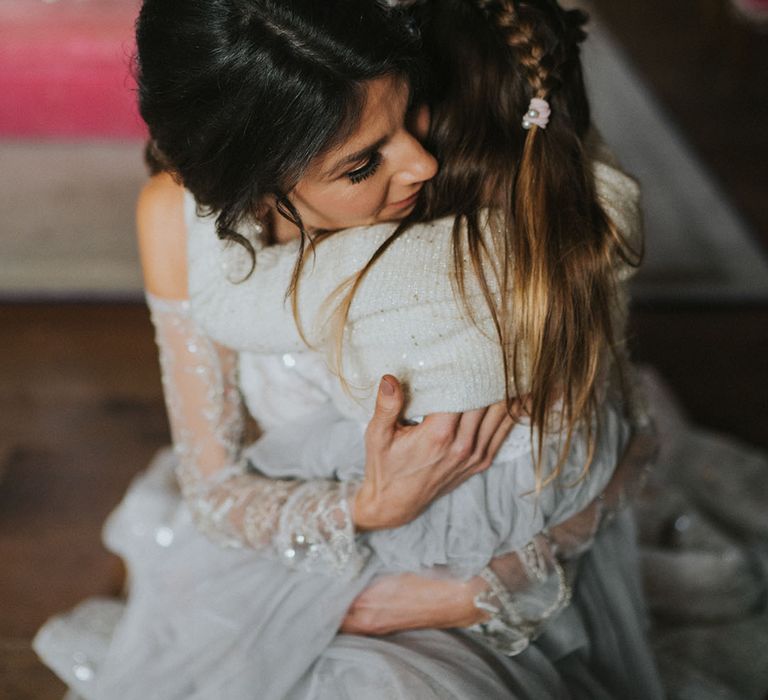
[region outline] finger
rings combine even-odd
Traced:
[[[532,394],[525,394],[514,398],[509,407],[509,413],[518,421],[523,418],[530,417],[533,406]]]
[[[492,435],[487,449],[484,461],[477,465],[473,473],[478,473],[483,471],[491,465],[501,447],[516,423],[514,419],[506,413]]]
[[[339,632],[345,634],[355,634],[354,618],[351,613],[347,613],[340,626]]]
[[[510,404],[508,408],[506,407],[507,412],[517,423],[522,416],[527,414],[527,412],[523,401],[519,398],[515,398]]]
[[[530,416],[532,410],[533,404],[532,398],[531,394],[526,394],[520,399],[523,415]]]
[[[390,441],[398,425],[399,419],[404,407],[404,393],[398,380],[390,375],[384,375],[379,385],[374,413],[366,432],[367,439],[375,441],[380,444],[384,444]]]
[[[502,422],[508,414],[505,402],[499,402],[488,407],[485,411],[481,421],[476,429],[475,438],[475,446],[470,459],[471,463],[469,466],[473,467],[485,459],[488,452],[491,440]]]
[[[471,459],[474,453],[478,440],[480,428],[488,411],[488,407],[484,408],[465,412],[461,416],[454,441],[452,447],[454,454],[462,461]]]
[[[356,613],[350,612],[345,617],[340,627],[340,632],[345,634],[366,635],[371,632],[365,627],[364,623]]]
[[[458,413],[436,413],[426,417],[419,428],[421,432],[429,436],[427,439],[431,439],[433,443],[445,447],[451,444],[455,438],[462,414]]]
[[[480,445],[479,438],[474,457],[464,465],[464,469],[456,470],[446,475],[439,488],[436,499],[449,493],[475,474],[480,473],[490,466],[499,450],[512,429],[516,425],[516,421],[507,411],[504,402],[500,402],[488,408],[479,429],[483,434],[482,438],[484,446]]]
[[[456,473],[444,481],[436,492],[435,498],[432,500],[434,501],[452,492],[471,476],[473,475],[471,469],[465,469],[460,474]]]
[[[436,489],[436,494],[433,500],[437,499],[452,492],[471,477],[482,471],[488,466],[485,461],[478,463],[468,460],[460,468],[456,468],[444,475]]]
[[[459,439],[469,436],[476,438],[481,424],[489,410],[489,406],[484,408],[468,411],[461,414],[456,437]]]
[[[455,468],[445,473],[440,483],[436,498],[449,493],[469,478],[482,469],[477,470],[480,465],[485,466],[484,462],[491,448],[491,442],[498,433],[501,424],[509,418],[503,404],[495,404],[490,407],[462,414],[461,430],[475,429],[473,438],[475,443],[474,451],[461,460],[460,468]],[[458,436],[453,446],[459,445],[461,441]],[[480,419],[480,424],[476,425],[477,419]]]

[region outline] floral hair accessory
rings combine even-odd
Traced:
[[[546,128],[551,114],[551,110],[548,102],[541,98],[533,98],[530,103],[528,110],[522,120],[523,129],[530,130],[534,125],[544,129]]]

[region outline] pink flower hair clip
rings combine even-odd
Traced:
[[[551,110],[548,102],[541,98],[533,98],[530,103],[528,110],[522,120],[523,129],[530,130],[534,125],[544,129],[548,126]]]

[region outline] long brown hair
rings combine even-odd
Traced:
[[[427,145],[441,161],[438,176],[425,186],[418,208],[388,239],[350,284],[338,313],[346,320],[352,299],[369,269],[411,223],[456,214],[453,242],[456,287],[471,319],[478,313],[466,304],[468,274],[480,284],[503,351],[508,405],[518,396],[529,395],[532,440],[537,427],[536,491],[558,476],[570,449],[575,429],[586,430],[589,456],[583,471],[586,475],[594,448],[599,383],[618,338],[614,338],[614,308],[617,303],[616,263],[639,265],[640,254],[632,250],[599,204],[590,157],[585,145],[590,125],[590,113],[579,60],[585,14],[562,9],[555,0],[429,0],[413,8],[421,27],[424,46],[433,66],[430,131]],[[521,122],[533,97],[547,99],[553,114],[546,128],[523,129]],[[545,479],[542,471],[544,433],[553,430],[563,435],[559,460]]]

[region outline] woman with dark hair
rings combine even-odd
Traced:
[[[587,509],[589,535],[600,516],[593,500],[608,483],[628,436],[619,414],[606,399],[605,378],[617,320],[616,264],[628,257],[621,233],[622,202],[607,217],[605,197],[630,199],[624,223],[631,223],[633,189],[618,171],[597,169],[599,198],[585,147],[587,118],[574,57],[579,18],[550,3],[449,2],[444,15],[470,23],[468,57],[490,36],[498,51],[480,57],[477,67],[493,66],[501,53],[516,71],[496,76],[499,94],[474,90],[468,108],[458,111],[465,65],[433,95],[432,139],[447,174],[428,185],[436,164],[405,127],[415,89],[420,83],[418,46],[400,15],[364,2],[145,2],[138,27],[142,111],[160,154],[194,195],[180,228],[190,233],[189,282],[179,236],[157,237],[158,222],[177,228],[165,215],[183,208],[168,180],[146,193],[139,211],[142,249],[186,507],[174,511],[161,552],[124,536],[130,522],[158,522],[144,510],[167,465],[154,468],[112,520],[113,546],[134,566],[131,598],[95,682],[76,686],[85,697],[323,697],[577,697],[653,697],[657,689],[640,635],[632,586],[611,562],[585,567],[587,577],[608,573],[614,588],[600,614],[567,608],[568,584],[551,539],[535,534]],[[283,464],[283,481],[248,473],[233,375],[237,357],[209,340],[273,356],[240,356],[241,386],[259,422],[317,427],[315,407],[324,415],[329,397],[352,418],[372,411],[369,384],[387,363],[370,348],[384,339],[363,324],[373,314],[394,334],[383,343],[384,355],[399,347],[411,394],[407,417],[445,409],[468,413],[427,418],[421,427],[396,425],[404,401],[399,384],[385,377],[368,431],[364,476],[341,466],[358,458],[357,443],[325,437],[335,470],[316,458],[317,474]],[[475,574],[496,555],[481,577],[424,588],[453,592],[454,616],[406,627],[464,627],[482,621],[476,636],[430,630],[390,638],[332,637],[352,600],[378,573],[441,565],[465,576]],[[615,635],[613,657],[631,650],[638,665],[632,682],[614,678],[620,665],[594,675],[606,656],[586,654],[595,621]],[[306,339],[328,351],[357,400],[348,402],[320,360],[292,355],[305,319]],[[264,285],[264,271],[283,275],[288,255],[300,260],[292,278],[298,327],[281,316],[286,283]],[[540,122],[523,138],[520,122],[531,94],[552,104],[552,146]],[[488,466],[509,431],[515,400],[529,393],[531,424],[505,443],[493,470],[454,488]],[[407,225],[330,234],[359,224],[452,215],[425,229]],[[195,214],[195,206],[215,213],[218,237],[241,244],[251,257],[210,247],[210,219]],[[187,523],[189,514],[219,543],[277,553],[280,561],[207,543]],[[435,363],[444,331],[460,349],[455,366]],[[323,312],[325,299],[352,272],[357,273],[330,317]],[[445,33],[433,4],[421,19],[427,36]],[[549,616],[566,608],[536,647],[528,644]],[[615,528],[601,543],[603,558],[627,533]],[[501,112],[467,122],[474,108],[498,104]],[[455,143],[471,124],[499,128]],[[408,359],[402,329],[425,354]],[[346,329],[362,325],[361,342],[351,344]],[[431,429],[442,434],[439,449],[424,442]],[[337,438],[348,434],[348,423],[331,422]],[[431,309],[432,323],[418,326],[424,304]],[[480,383],[462,374],[471,359]],[[454,259],[456,298],[446,266]],[[312,274],[303,269],[307,253],[315,256]],[[507,397],[501,407],[469,410]],[[279,249],[263,246],[293,239],[297,242]],[[305,432],[301,445],[321,445]],[[582,597],[597,596],[595,580]],[[490,203],[501,215],[483,213]]]

